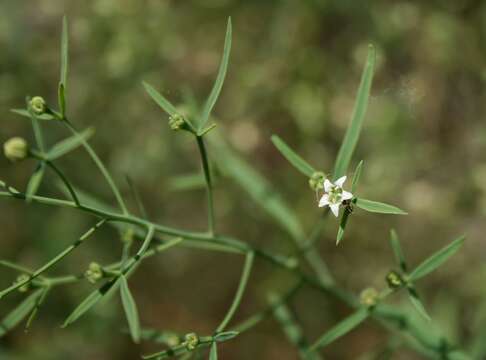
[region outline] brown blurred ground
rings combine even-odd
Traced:
[[[461,233],[469,235],[464,249],[437,272],[421,282],[419,289],[434,319],[434,325],[452,339],[468,348],[475,334],[484,333],[485,265],[486,164],[485,85],[486,2],[478,1],[376,1],[372,3],[347,1],[264,1],[201,0],[183,1],[98,0],[89,2],[1,0],[0,7],[0,141],[16,134],[32,138],[28,123],[7,111],[23,105],[25,95],[41,95],[55,104],[58,76],[61,15],[68,14],[71,30],[71,60],[69,80],[69,115],[80,127],[95,126],[98,131],[92,142],[128,195],[123,175],[129,174],[138,185],[152,220],[202,231],[206,220],[204,191],[182,192],[170,190],[171,178],[199,170],[197,148],[188,136],[171,133],[165,116],[144,92],[140,82],[146,79],[176,103],[182,103],[189,87],[201,103],[208,93],[218,67],[227,16],[233,16],[233,49],[227,81],[215,110],[219,130],[245,158],[264,173],[296,211],[309,230],[319,215],[305,180],[279,154],[269,142],[270,134],[277,133],[314,165],[330,172],[349,117],[369,41],[378,49],[378,65],[366,124],[355,158],[366,160],[359,192],[364,196],[398,205],[411,213],[406,217],[390,217],[361,214],[353,217],[343,244],[335,248],[336,223],[330,221],[320,241],[321,253],[344,288],[357,292],[371,284],[382,288],[384,275],[395,264],[387,241],[390,227],[398,228],[408,260],[414,265]],[[211,333],[231,302],[239,277],[242,259],[229,255],[177,248],[146,263],[132,280],[144,325],[181,332]],[[59,325],[90,288],[87,283],[57,290],[52,293],[28,335],[20,329],[0,341],[0,359],[134,359],[141,352],[157,349],[151,345],[132,346],[129,337],[119,331],[125,324],[120,304],[115,301],[96,310],[69,329],[61,330]],[[0,204],[0,258],[38,267],[77,237],[92,223],[91,217],[71,211],[2,200]],[[222,180],[215,193],[219,230],[271,250],[290,251],[288,237],[230,180]],[[221,347],[221,359],[294,359],[298,356],[271,319],[247,334]],[[292,303],[311,340],[348,313],[346,308],[307,288]],[[56,268],[54,273],[82,272],[90,261],[109,262],[119,258],[119,243],[115,231],[106,229]],[[387,337],[383,329],[368,323],[323,351],[327,359],[356,359],[367,352],[379,349]],[[292,280],[258,262],[237,318],[242,318],[264,306],[266,290],[287,288]],[[110,192],[86,155],[80,150],[60,162],[75,183],[109,201]],[[13,166],[1,158],[0,177],[22,189],[32,169],[32,162]],[[14,296],[0,304],[0,316],[7,312],[20,298]],[[53,126],[47,136],[53,141],[67,134],[59,127]],[[393,359],[421,359],[405,349],[393,355]],[[0,270],[2,289],[12,281],[12,273]],[[51,181],[40,192],[59,195]],[[407,303],[400,294],[393,301]]]

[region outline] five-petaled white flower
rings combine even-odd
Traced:
[[[353,198],[353,196],[350,192],[343,190],[343,185],[346,180],[346,175],[337,180],[333,183],[327,179],[324,180],[324,193],[319,202],[319,207],[329,206],[333,214],[338,217],[339,212],[339,208],[345,200],[349,200]]]

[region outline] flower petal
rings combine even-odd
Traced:
[[[339,203],[335,203],[330,205],[330,208],[332,212],[335,216],[336,217],[338,217],[339,213],[339,208],[340,204]]]
[[[319,207],[323,207],[329,205],[329,203],[328,194],[324,194],[321,198],[318,205]]]
[[[347,191],[345,191],[343,190],[341,199],[344,200],[349,200],[353,198],[353,194]]]
[[[324,190],[325,192],[329,192],[332,189],[333,185],[327,178],[324,181]]]
[[[343,185],[347,178],[346,176],[342,176],[342,177],[335,181],[335,185],[341,188],[342,188]]]

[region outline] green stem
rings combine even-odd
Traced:
[[[70,253],[82,243],[86,239],[98,228],[106,222],[105,218],[99,222],[93,227],[89,230],[76,241],[44,265],[34,272],[30,274],[28,278],[25,280],[17,282],[12,285],[4,290],[0,292],[0,299],[12,292],[29,283],[36,278],[48,270],[60,261]]]
[[[127,215],[128,211],[124,201],[113,179],[103,163],[94,150],[87,141],[82,138],[72,124],[65,118],[62,122],[74,135],[79,137],[81,142],[83,146],[97,166],[105,178],[115,196],[121,210],[122,210],[123,214]]]
[[[196,139],[201,157],[206,184],[207,190],[208,212],[208,221],[209,233],[213,236],[215,233],[215,217],[213,199],[212,186],[212,182],[209,163],[206,149],[203,138],[204,137],[196,135]]]
[[[245,261],[241,277],[237,291],[233,301],[226,315],[223,320],[217,328],[215,332],[220,332],[224,330],[232,318],[238,307],[241,302],[244,291],[246,287],[251,270],[253,264],[254,256],[254,252],[248,252],[246,255]]]
[[[74,189],[64,174],[58,167],[54,165],[54,163],[50,161],[46,161],[46,164],[57,174],[68,190],[75,204],[79,207],[81,204],[77,195],[76,194]]]

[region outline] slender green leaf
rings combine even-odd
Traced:
[[[95,305],[101,300],[114,285],[118,283],[118,277],[107,282],[98,289],[94,291],[83,300],[67,318],[62,326],[64,328],[71,324],[77,320]]]
[[[209,360],[218,360],[217,347],[217,343],[215,342],[213,342],[211,346],[211,348],[209,356]]]
[[[0,338],[2,337],[21,322],[35,307],[38,301],[42,294],[43,289],[38,289],[31,294],[24,300],[5,317],[3,319],[0,323]]]
[[[60,81],[58,87],[58,100],[59,108],[62,118],[66,117],[65,116],[66,110],[66,89],[67,85],[68,63],[68,40],[69,42],[68,33],[68,25],[67,18],[65,15],[63,18],[63,24],[61,40],[61,57],[60,64],[61,62],[60,71]]]
[[[184,191],[189,190],[204,189],[206,185],[205,179],[203,173],[198,173],[196,174],[192,174],[182,175],[174,177],[169,180],[168,188],[173,191]]]
[[[215,82],[208,98],[204,106],[200,119],[199,127],[199,131],[201,131],[205,128],[211,112],[218,98],[222,88],[226,74],[228,65],[231,48],[232,32],[232,27],[231,18],[228,19],[223,55]]]
[[[423,304],[420,299],[418,294],[416,290],[413,286],[408,286],[407,289],[409,298],[416,309],[420,315],[424,317],[425,319],[430,320],[430,317],[427,312]]]
[[[37,315],[40,308],[47,296],[50,290],[50,287],[46,287],[41,290],[43,290],[41,296],[39,296],[37,301],[36,301],[35,305],[28,318],[25,327],[25,331],[28,331],[33,321]]]
[[[223,331],[225,332],[221,332],[214,335],[214,341],[219,342],[224,342],[232,339],[239,335],[239,332],[237,331]]]
[[[141,333],[138,313],[135,301],[129,289],[127,281],[124,275],[121,275],[120,280],[120,291],[122,302],[128,323],[130,331],[132,338],[135,343],[140,343],[140,335]]]
[[[358,164],[355,170],[352,180],[351,193],[354,194],[356,190],[361,174],[363,164],[363,160],[361,160]]]
[[[437,252],[428,258],[415,268],[409,276],[411,281],[417,280],[423,277],[436,269],[446,261],[460,249],[464,242],[466,236],[461,236],[448,245]]]
[[[396,260],[400,267],[403,272],[407,272],[407,266],[400,243],[398,236],[395,230],[393,228],[390,232],[390,241],[395,257]]]
[[[337,179],[346,174],[350,162],[361,132],[362,125],[365,117],[373,76],[375,61],[375,50],[373,46],[369,44],[367,61],[362,74],[361,80],[357,94],[351,120],[338,153],[333,174],[334,179]]]
[[[27,203],[32,201],[32,197],[36,194],[42,182],[45,172],[45,162],[41,161],[38,165],[36,169],[29,180],[27,187],[26,194],[26,199]]]
[[[304,237],[304,233],[297,217],[291,208],[283,200],[279,194],[275,191],[275,187],[256,171],[246,162],[235,153],[222,141],[217,141],[216,136],[207,138],[215,145],[216,150],[214,154],[218,166],[223,174],[231,178],[247,192],[255,202],[259,204],[267,213],[271,215],[280,226],[290,234],[297,241],[303,241]]]
[[[57,143],[48,151],[47,156],[51,161],[59,158],[79,147],[83,145],[83,143],[93,136],[95,132],[94,128],[87,128],[87,129],[79,133],[79,135],[74,135],[61,141]]]
[[[313,167],[302,158],[296,153],[282,140],[276,135],[272,135],[271,140],[280,152],[294,167],[306,176],[311,177],[317,171]]]
[[[347,224],[349,216],[352,213],[347,209],[349,208],[345,208],[342,215],[338,231],[336,239],[336,245],[338,245],[342,239],[344,235],[345,228]]]
[[[352,314],[340,322],[332,328],[327,332],[322,335],[313,345],[309,347],[308,351],[314,351],[328,345],[349,332],[363,322],[368,316],[368,310],[365,308],[360,308]]]
[[[178,114],[178,112],[176,108],[161,94],[150,85],[148,83],[144,82],[143,81],[143,85],[146,91],[157,104],[167,113],[171,116]]]
[[[58,87],[58,100],[61,116],[64,120],[66,113],[66,104],[65,85],[61,83],[60,83]]]
[[[68,21],[66,16],[63,17],[63,22],[61,42],[61,55],[60,78],[60,84],[63,84],[65,88],[67,83],[68,65],[68,43],[69,39],[68,34]]]
[[[380,213],[384,214],[407,215],[407,213],[397,207],[387,204],[379,202],[364,199],[360,198],[357,198],[355,203],[357,207],[358,207],[369,212]]]
[[[11,109],[10,111],[14,113],[22,116],[28,118],[32,117],[31,116],[28,110],[24,109]],[[49,120],[54,120],[55,118],[52,114],[44,113],[40,115],[37,115],[37,119],[42,120],[48,121]]]

